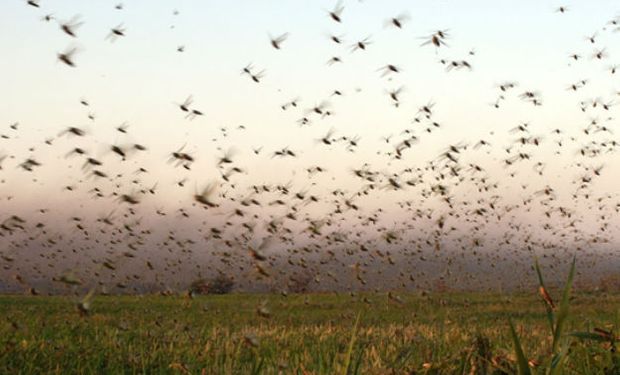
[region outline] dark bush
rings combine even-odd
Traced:
[[[215,294],[228,294],[233,290],[234,286],[234,280],[224,275],[221,274],[216,277],[207,281],[206,285],[207,289],[206,293]]]
[[[234,281],[230,278],[223,275],[218,275],[218,276],[208,280],[206,279],[198,279],[191,283],[189,288],[189,292],[194,295],[201,294],[226,294],[231,292],[234,286]]]
[[[304,293],[309,292],[311,282],[313,281],[313,275],[308,273],[301,274],[295,275],[291,277],[288,283],[288,291],[294,293]]]

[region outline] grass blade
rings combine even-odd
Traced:
[[[562,300],[560,304],[559,309],[557,315],[556,323],[554,331],[553,339],[552,352],[557,354],[557,349],[560,341],[563,327],[566,320],[568,316],[569,304],[569,299],[573,281],[576,259],[574,256],[571,266],[566,284],[564,290]]]
[[[601,342],[609,342],[609,339],[601,335],[602,334],[587,332],[571,332],[573,333],[568,333],[569,336],[575,337],[584,340],[591,340]]]
[[[356,337],[357,329],[361,313],[358,313],[356,320],[354,324],[351,337],[345,357],[342,374],[346,375],[348,374],[351,361],[351,358]]]
[[[509,323],[512,337],[515,348],[515,353],[517,358],[518,374],[521,375],[531,375],[529,367],[528,362],[525,356],[519,339],[511,319],[509,319]]]
[[[554,375],[558,373],[561,373],[562,367],[561,365],[566,357],[568,352],[568,346],[564,346],[560,352],[555,354],[552,358],[550,365],[549,372],[548,370],[548,375]]]
[[[547,319],[553,336],[554,332],[554,316],[552,307],[547,303],[545,303],[546,312],[547,314]],[[541,270],[539,265],[538,258],[536,258],[535,261],[535,267],[537,274],[539,282],[539,287],[543,289],[544,290],[546,290]]]

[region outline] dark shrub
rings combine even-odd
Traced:
[[[212,279],[207,281],[206,285],[207,289],[205,293],[205,291],[201,291],[201,293],[219,294],[228,294],[233,290],[234,286],[234,280],[224,275],[221,274],[216,277]]]

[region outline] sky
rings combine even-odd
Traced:
[[[13,286],[44,285],[65,272],[80,274],[85,283],[152,282],[180,287],[189,280],[221,272],[244,279],[276,284],[277,275],[255,274],[263,262],[274,268],[281,262],[311,270],[318,287],[332,288],[325,273],[361,268],[374,275],[372,284],[399,287],[400,275],[388,283],[382,273],[407,257],[412,248],[431,251],[433,264],[398,265],[399,271],[432,282],[437,275],[465,269],[484,286],[490,274],[502,283],[501,273],[493,272],[496,261],[509,266],[515,259],[527,270],[534,252],[543,255],[570,254],[587,249],[583,267],[610,267],[618,234],[618,199],[613,171],[619,166],[614,142],[620,72],[612,73],[617,60],[617,2],[479,1],[344,1],[340,23],[328,15],[340,4],[335,1],[39,1],[36,8],[20,0],[1,1],[3,20],[0,24],[0,78],[5,94],[0,105],[0,180],[0,220],[13,230],[4,230],[2,281]],[[216,184],[219,207],[205,210],[194,196],[208,184]],[[275,237],[266,262],[248,257],[247,247]],[[345,243],[356,248],[365,243],[395,256],[392,260],[344,250]],[[190,118],[178,107],[189,95],[202,116]],[[173,152],[187,152],[195,160],[188,169],[169,159]],[[75,68],[58,61],[57,54],[76,47]],[[72,38],[59,27],[76,16],[81,24]],[[75,147],[102,163],[101,167],[84,167],[85,155],[70,154]],[[107,260],[117,265],[96,278],[85,277]],[[440,48],[424,42],[440,30],[446,35]],[[30,157],[43,164],[30,172],[19,166]],[[167,250],[171,230],[175,237],[192,240]],[[314,220],[329,228],[316,235],[306,229]],[[356,178],[353,169],[369,169],[373,180]],[[251,63],[253,74],[265,70],[258,83],[242,70]],[[535,92],[542,106],[520,98],[524,92]],[[26,220],[25,229],[13,228],[12,214]],[[472,68],[447,69],[447,63],[466,61]],[[109,150],[113,144],[128,151],[125,160]],[[287,37],[276,50],[269,39],[286,33]],[[274,152],[287,148],[297,157],[274,157]],[[340,210],[347,198],[355,199],[357,208]],[[84,130],[84,137],[65,133],[68,126]],[[272,193],[251,193],[259,185],[270,185]],[[244,206],[241,201],[255,197],[262,206]],[[140,198],[136,206],[122,201],[122,195]],[[399,236],[396,244],[384,241],[390,230]],[[304,256],[295,250],[310,245],[318,247]],[[393,27],[389,19],[402,16],[402,28]],[[112,28],[122,29],[124,36],[109,38]],[[101,223],[103,217],[114,217],[112,229]],[[388,63],[398,68],[397,73],[383,74]],[[285,222],[270,234],[269,222]],[[325,117],[312,111],[324,102]],[[514,81],[515,87],[503,92],[500,85]],[[528,123],[527,132],[514,131],[521,123]],[[124,246],[137,243],[130,258]],[[446,249],[440,256],[433,252],[439,243]],[[223,235],[213,237],[213,227],[223,228]],[[147,147],[146,151],[130,150],[135,143]],[[400,89],[397,104],[388,93]],[[352,48],[360,41],[367,42],[365,50]],[[92,176],[93,169],[104,172],[107,178]],[[199,272],[195,265],[217,263]],[[501,206],[494,213],[475,209]],[[446,195],[437,193],[440,185],[449,189]],[[307,173],[318,165],[326,172]],[[334,44],[329,35],[338,36],[343,42]],[[447,218],[446,229],[434,227]],[[343,62],[328,65],[334,55]],[[143,266],[148,261],[156,265],[155,270]],[[241,172],[225,176],[236,166]],[[402,187],[394,190],[390,177]],[[220,162],[226,154],[233,163]],[[284,195],[277,185],[290,188]],[[406,139],[414,146],[402,148]]]

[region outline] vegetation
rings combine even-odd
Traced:
[[[539,292],[508,295],[486,293],[388,294],[327,294],[257,295],[235,294],[198,296],[190,299],[189,295],[159,296],[87,296],[81,299],[71,297],[3,296],[0,300],[0,373],[40,374],[100,373],[269,374],[436,374],[447,373],[470,374],[620,374],[620,359],[616,351],[620,306],[620,295],[601,292],[571,292],[573,268],[563,291],[547,291],[539,265]],[[562,296],[557,305],[551,296],[555,294]]]
[[[214,294],[227,294],[233,291],[234,285],[234,281],[224,275],[220,275],[207,282],[207,293]]]
[[[0,314],[4,317],[0,329],[0,373],[23,374],[58,373],[202,373],[279,373],[322,374],[349,373],[463,373],[468,374],[515,373],[522,358],[515,354],[508,316],[515,321],[514,330],[531,373],[543,373],[553,350],[553,338],[549,333],[545,312],[532,296],[464,295],[401,296],[403,305],[388,303],[384,295],[364,295],[370,304],[342,295],[296,295],[287,297],[244,295],[206,296],[191,300],[181,297],[98,297],[93,300],[94,310],[89,316],[78,315],[72,302],[63,297],[1,297]],[[566,374],[612,374],[618,360],[610,333],[617,328],[620,298],[616,296],[592,296],[577,294],[572,303],[573,318],[566,323],[565,345],[561,349],[561,367]],[[264,318],[254,311],[266,299],[272,315]]]

